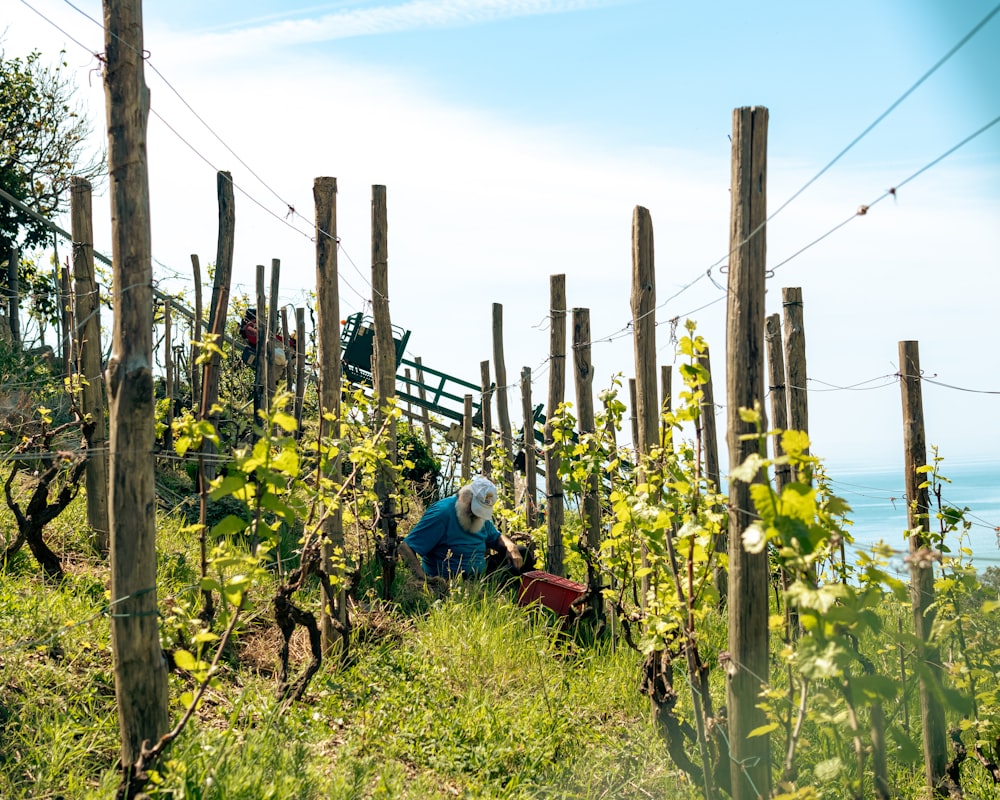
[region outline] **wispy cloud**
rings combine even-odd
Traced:
[[[319,10],[315,8],[290,11],[285,18],[208,34],[203,37],[204,43],[214,48],[233,49],[282,47],[364,36],[373,36],[421,30],[478,26],[516,18],[579,12],[621,4],[628,0],[410,0],[409,2],[362,5],[302,19],[302,13]]]

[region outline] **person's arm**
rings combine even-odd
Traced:
[[[499,551],[501,547],[505,550],[511,562],[516,569],[520,570],[523,563],[523,559],[519,549],[515,543],[506,535],[501,533],[499,539],[499,547],[496,549]]]
[[[417,578],[422,582],[426,580],[426,576],[420,558],[405,541],[398,544],[398,554],[406,565],[414,575]]]

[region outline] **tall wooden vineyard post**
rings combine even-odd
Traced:
[[[71,180],[71,222],[73,242],[73,264],[75,311],[75,350],[79,355],[79,370],[83,377],[82,400],[84,413],[92,416],[93,426],[87,439],[88,459],[86,474],[87,516],[91,532],[91,544],[98,554],[107,555],[110,546],[108,496],[108,457],[105,451],[107,440],[106,410],[102,367],[99,288],[95,280],[92,213],[92,185],[85,179],[74,176]]]
[[[172,346],[172,315],[171,302],[169,298],[165,298],[163,302],[164,328],[164,348],[165,398],[167,402],[166,424],[164,434],[164,446],[169,453],[173,448],[173,437],[172,430],[174,418],[175,374]]]
[[[910,590],[914,631],[918,644],[918,657],[925,667],[919,670],[919,683],[925,776],[928,787],[936,796],[945,797],[949,794],[945,786],[947,754],[945,713],[940,697],[940,686],[935,686],[936,678],[943,670],[938,649],[929,641],[936,613],[932,605],[935,599],[933,565],[930,558],[920,555],[930,550],[929,492],[924,483],[925,475],[917,470],[926,464],[926,445],[923,412],[918,341],[900,341],[898,345],[903,422],[906,490],[910,559]]]
[[[155,742],[169,729],[167,667],[160,644],[156,575],[156,533],[153,447],[154,431],[152,270],[146,136],[149,96],[144,80],[143,37],[140,0],[104,0],[105,44],[105,79],[112,228],[114,319],[112,354],[106,371],[110,414],[110,458],[109,505],[111,578],[111,631],[124,783],[131,781],[145,742]]]
[[[425,444],[429,451],[432,446],[432,437],[430,423],[429,412],[426,406],[426,399],[425,380],[422,365],[422,358],[418,356],[413,359],[416,366],[416,375],[418,394],[422,402],[421,407],[421,419]]]
[[[495,302],[492,307],[492,330],[494,365],[498,422],[504,455],[503,479],[501,485],[501,494],[506,496],[511,506],[514,504],[513,439],[508,399],[508,391],[503,342],[503,305]]]
[[[262,425],[261,414],[267,412],[266,387],[268,380],[267,337],[266,333],[267,329],[265,312],[267,300],[265,284],[265,266],[261,264],[256,264],[256,301],[255,305],[257,338],[254,365],[253,418],[253,441],[258,439],[258,426]]]
[[[470,393],[464,396],[462,431],[461,478],[463,485],[469,482],[471,478],[471,469],[473,434],[473,397]]]
[[[200,408],[201,386],[196,376],[201,376],[196,367],[196,363],[198,356],[198,343],[202,340],[203,330],[203,302],[200,260],[198,254],[191,254],[194,288],[194,315],[192,335],[192,342],[190,348],[189,374],[191,387],[192,407],[196,409]]]
[[[574,379],[578,417],[578,430],[581,436],[591,436],[591,455],[597,450],[594,436],[596,427],[593,401],[593,383],[594,369],[591,359],[591,336],[590,311],[586,308],[574,308],[572,312],[573,330]],[[601,576],[598,568],[601,534],[600,474],[595,471],[588,475],[583,500],[583,528],[589,556],[587,560],[588,572],[588,585],[591,591],[590,604],[597,622],[604,623],[604,605],[601,590]]]
[[[316,177],[313,187],[315,214],[318,376],[320,438],[336,442],[341,436],[341,395],[342,385],[337,223],[337,179],[333,177]],[[320,622],[323,652],[328,657],[336,644],[340,640],[343,655],[347,653],[349,627],[346,587],[346,561],[334,558],[338,548],[344,556],[343,507],[338,503],[331,508],[321,507],[322,561],[323,569],[331,577],[332,596],[325,594]],[[295,414],[301,430],[305,368],[305,309],[296,308],[297,337]],[[339,453],[328,467],[328,473],[335,485],[342,484]]]
[[[783,287],[782,292],[782,301],[784,321],[784,345],[786,380],[786,393],[788,401],[788,425],[790,429],[808,433],[808,409],[807,376],[803,300],[801,287]]]
[[[525,522],[528,530],[533,529],[537,523],[537,481],[534,414],[532,406],[531,373],[530,367],[522,367],[521,379],[522,411],[524,420],[523,435],[523,441],[525,485],[524,500],[525,506]]]
[[[633,326],[634,360],[636,373],[633,410],[635,421],[638,472],[637,483],[644,483],[646,479],[643,464],[644,459],[659,442],[659,406],[656,376],[656,327],[655,314],[656,302],[653,229],[650,212],[644,207],[636,206],[633,213],[632,228],[632,264],[630,300]],[[650,584],[648,576],[644,574],[641,581],[642,603],[644,608]],[[642,566],[647,567],[646,547],[643,543]]]
[[[483,434],[482,448],[481,452],[482,458],[481,474],[488,478],[492,478],[492,467],[491,458],[493,441],[492,410],[492,400],[493,392],[491,381],[490,361],[485,360],[480,363],[481,373],[481,392],[480,411]]]
[[[280,260],[274,257],[271,263],[270,286],[267,309],[267,319],[265,343],[267,368],[267,380],[265,384],[264,408],[269,414],[272,410],[272,399],[277,386],[279,375],[275,360],[276,338],[278,327],[278,304],[280,280]]]
[[[659,410],[660,426],[660,438],[664,447],[673,449],[673,429],[669,427],[664,419],[664,415],[670,413],[672,409],[672,370],[670,365],[660,365],[660,406]]]
[[[296,327],[296,348],[295,367],[296,371],[295,384],[295,398],[294,413],[297,425],[296,438],[301,438],[302,432],[302,420],[304,400],[305,380],[305,307],[296,307],[295,311]],[[340,370],[339,358],[338,359],[337,373],[339,377]],[[319,255],[316,261],[319,262]]]
[[[766,157],[768,110],[761,107],[742,107],[733,111],[730,252],[727,319],[727,413],[729,462],[733,470],[757,449],[755,426],[742,420],[739,410],[759,407],[764,396],[763,353],[766,240]],[[758,703],[769,673],[768,640],[769,599],[768,592],[768,553],[749,553],[743,547],[741,535],[753,520],[749,484],[733,480],[729,487],[729,562],[728,607],[730,666],[727,687],[727,699],[733,800],[758,800],[771,796],[770,735],[749,735],[768,722]]]
[[[396,348],[392,333],[389,303],[388,274],[388,256],[386,186],[374,185],[372,189],[372,304],[375,338],[373,365],[376,394],[376,428],[384,431],[388,463],[379,470],[376,480],[376,491],[379,500],[380,520],[379,556],[382,563],[383,599],[390,599],[392,583],[395,575],[397,552],[397,526],[394,471],[392,467],[397,462],[396,449],[397,445],[395,417],[389,415],[389,407],[395,398]]]
[[[707,345],[700,357],[700,362],[708,374],[707,382],[701,387],[703,392],[700,412],[700,420],[704,453],[705,476],[716,492],[721,491],[721,473],[719,455],[717,424],[715,413],[714,387],[709,349]],[[728,590],[728,574],[724,568],[717,566],[714,570],[713,580],[720,597],[720,602],[726,602]],[[724,529],[716,534],[714,545],[717,553],[728,552],[728,531]]]
[[[209,334],[220,350],[223,344],[230,293],[235,237],[235,205],[231,173],[220,171],[217,175],[218,233],[216,260],[211,305],[209,312]],[[200,418],[208,420],[217,428],[219,420],[219,412],[215,410],[218,402],[221,376],[221,356],[219,352],[211,352],[203,365]],[[200,481],[208,481],[216,476],[216,463],[212,457],[216,452],[214,444],[206,439],[202,446],[202,453],[207,457],[201,470]]]
[[[562,483],[558,474],[559,456],[551,446],[554,441],[552,420],[564,397],[566,360],[566,297],[565,274],[550,275],[550,369],[547,412],[544,437],[547,449],[545,455],[547,547],[546,571],[558,576],[564,576],[564,556],[562,536],[564,513],[564,500]]]

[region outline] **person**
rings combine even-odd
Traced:
[[[497,489],[491,481],[482,476],[477,476],[454,495],[430,505],[399,546],[400,555],[417,580],[439,588],[454,577],[480,575],[486,570],[486,548],[506,553],[515,570],[520,570],[523,562],[522,554],[514,542],[496,528],[492,521],[493,507],[497,499]]]

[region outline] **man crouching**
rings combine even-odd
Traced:
[[[399,546],[399,553],[417,580],[440,590],[453,578],[460,576],[477,576],[483,574],[486,567],[486,549],[505,551],[515,569],[520,570],[523,559],[518,547],[491,522],[493,507],[497,499],[497,489],[491,481],[478,475],[455,495],[441,500],[428,507],[421,518]]]

